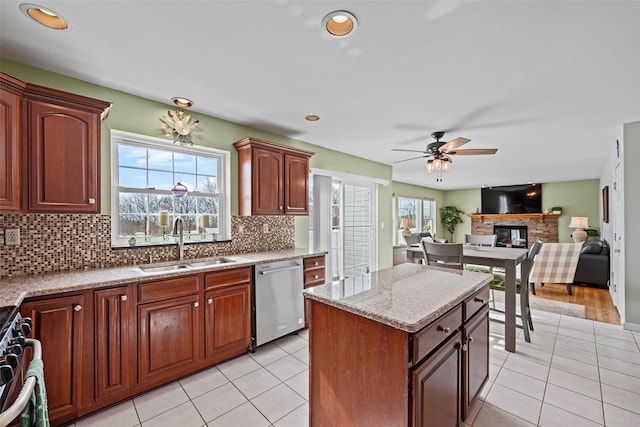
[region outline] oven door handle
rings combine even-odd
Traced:
[[[0,427],[5,427],[19,416],[30,400],[36,385],[36,378],[30,377],[25,380],[25,382],[18,396],[12,405],[0,414]],[[33,351],[32,356],[32,360],[39,360],[42,356],[42,350],[40,341],[28,338],[25,345],[31,347]]]

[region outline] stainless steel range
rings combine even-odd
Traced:
[[[18,308],[14,306],[0,307],[0,426],[8,425],[20,412],[22,408],[15,407],[11,398],[17,396],[23,387],[23,369],[27,369],[22,362],[23,349],[27,346],[32,346],[35,340],[26,338],[31,331],[32,323],[31,319],[21,317]]]

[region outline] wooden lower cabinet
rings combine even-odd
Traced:
[[[204,325],[205,359],[208,364],[215,363],[245,353],[251,344],[251,289],[252,271],[251,267],[248,267],[205,274],[205,321]]]
[[[326,280],[326,268],[325,255],[320,255],[318,256],[310,257],[303,259],[303,266],[304,290],[311,287],[325,284]],[[305,327],[309,328],[310,320],[310,301],[305,298]]]
[[[437,427],[453,427],[459,425],[460,420],[461,372],[460,366],[461,354],[461,332],[453,335],[438,351],[413,370],[412,378],[413,388],[413,426],[426,427],[430,426]]]
[[[489,288],[485,287],[419,331],[410,333],[309,298],[312,322],[310,329],[310,425],[329,426],[371,427],[406,426],[421,427],[426,426],[451,427],[460,425],[466,416],[469,408],[488,378],[489,323],[487,302],[477,303]]]
[[[474,400],[478,395],[488,379],[489,371],[489,306],[484,306],[464,327],[464,335],[463,340],[466,344],[466,351],[464,352],[463,369],[463,416],[466,420],[470,407]]]
[[[205,358],[211,362],[218,362],[246,352],[251,343],[251,284],[246,284],[205,292],[205,298],[207,302],[205,312]]]
[[[138,367],[139,371],[138,378],[139,383],[162,383],[193,371],[199,358],[200,335],[201,327],[199,302],[197,294],[144,304],[138,305]]]
[[[127,397],[130,393],[135,381],[136,351],[135,306],[133,298],[133,285],[99,290],[94,291],[94,344],[95,348],[94,365],[94,392],[95,406],[101,407]]]
[[[86,374],[92,370],[86,364],[90,359],[92,337],[85,332],[90,331],[92,310],[87,305],[90,299],[84,293],[80,294],[42,300],[26,302],[21,307],[22,317],[30,317],[33,321],[32,337],[42,342],[42,355],[50,421],[53,426],[64,424],[78,417],[78,409],[83,406],[83,388]]]

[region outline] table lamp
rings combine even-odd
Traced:
[[[576,243],[584,242],[587,237],[587,232],[583,229],[588,227],[588,217],[571,217],[571,222],[570,220],[569,228],[573,228],[575,229],[572,234],[573,241]]]

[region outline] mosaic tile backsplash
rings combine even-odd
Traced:
[[[19,228],[21,233],[21,246],[6,246],[0,238],[0,278],[49,272],[148,263],[151,255],[155,261],[169,261],[178,259],[177,245],[124,248],[111,249],[111,215],[63,214],[0,214],[0,229],[11,228]],[[231,218],[232,240],[228,241],[186,245],[185,258],[196,258],[295,248],[295,218],[290,216],[255,216],[251,217],[237,216]],[[268,224],[269,233],[264,233],[264,224]]]

